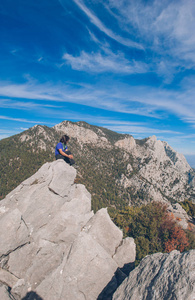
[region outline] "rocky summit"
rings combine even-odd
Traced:
[[[123,235],[120,229],[114,225],[109,216],[106,209],[101,209],[95,215],[91,209],[91,196],[83,184],[75,184],[76,170],[61,160],[44,164],[35,174],[23,182],[0,202],[0,300],[15,299],[15,300],[28,299],[59,300],[83,300],[108,299],[118,286],[127,276],[122,268],[129,265],[135,261],[135,244],[133,238],[123,239]]]
[[[184,300],[195,300],[195,250],[183,253],[181,253],[175,250],[168,254],[157,253],[149,256],[147,256],[143,259],[138,267],[131,272],[128,278],[123,281],[123,282],[114,294],[113,300]]]

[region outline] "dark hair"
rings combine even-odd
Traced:
[[[66,144],[66,142],[68,142],[70,138],[68,137],[70,136],[64,135],[63,135],[60,140],[60,142]]]

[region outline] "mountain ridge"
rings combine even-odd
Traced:
[[[69,147],[74,156],[79,167],[77,179],[79,182],[84,183],[92,195],[92,205],[95,211],[100,208],[108,206],[113,207],[132,205],[138,205],[155,200],[169,202],[183,201],[185,198],[195,202],[195,174],[193,169],[189,165],[183,155],[179,154],[166,143],[158,140],[154,136],[140,140],[134,139],[132,135],[117,133],[102,127],[95,126],[82,121],[78,122],[64,121],[50,128],[46,126],[36,125],[29,129],[15,136],[0,141],[0,157],[1,169],[4,169],[4,176],[8,172],[11,179],[13,170],[16,167],[18,177],[22,172],[21,181],[31,175],[45,162],[54,160],[54,149],[62,134],[66,134],[70,136],[70,140]],[[7,191],[13,189],[13,183],[9,186],[9,179],[7,175],[7,182],[3,182],[4,192],[1,197],[5,196]],[[25,175],[25,168],[30,170]],[[8,155],[7,148],[12,150]],[[1,187],[3,179],[1,174]]]

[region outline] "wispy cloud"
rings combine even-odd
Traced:
[[[191,0],[188,0],[184,2],[182,1],[178,1],[170,3],[167,7],[165,7],[159,16],[156,20],[155,24],[153,24],[157,26],[157,32],[164,36],[168,36],[167,42],[168,44],[169,50],[172,54],[177,56],[180,60],[190,61],[195,63],[195,34],[194,30],[195,18],[195,2]]]
[[[43,57],[40,57],[36,60],[39,62],[41,62],[43,59]]]
[[[10,121],[21,122],[35,124],[48,124],[48,122],[43,122],[30,120],[21,118],[15,118],[7,116],[4,116],[0,115],[0,119],[3,120],[8,120]]]
[[[188,65],[190,61],[195,63],[195,33],[194,29],[195,19],[195,2],[192,0],[186,0],[185,2],[181,0],[175,1],[167,1],[169,0],[161,1],[155,0],[147,3],[141,0],[133,1],[128,2],[124,0],[119,1],[115,0],[110,0],[108,8],[112,11],[113,9],[117,10],[117,14],[114,14],[122,28],[128,30],[133,26],[136,34],[141,38],[146,47],[151,47],[165,56],[166,55],[174,57],[174,62],[176,58],[180,61],[185,60]]]
[[[153,52],[153,57],[148,59],[149,68],[161,78],[165,84],[171,84],[178,73],[182,70],[195,69],[195,33],[194,29],[195,19],[195,1],[191,0],[181,1],[183,0],[173,1],[160,1],[156,0],[147,2],[142,0],[132,1],[120,0],[110,0],[104,5],[111,17],[116,19],[122,31],[129,33],[129,32],[143,44],[145,49]]]
[[[146,136],[150,135],[150,134],[154,135],[155,134],[160,134],[164,133],[169,134],[176,134],[180,135],[182,133],[180,132],[169,130],[165,130],[157,128],[153,128],[140,126],[122,125],[121,126],[113,125],[107,125],[106,127],[114,131],[124,133],[128,133],[133,135],[138,133],[143,135]]]
[[[174,91],[148,87],[146,86],[132,87],[118,82],[118,85],[100,83],[95,85],[82,85],[75,88],[75,84],[58,85],[48,84],[50,83],[41,84],[34,82],[23,84],[14,84],[4,83],[0,84],[0,95],[4,97],[19,98],[44,101],[44,104],[48,107],[58,107],[64,103],[75,103],[91,107],[98,108],[110,111],[146,116],[154,118],[162,118],[167,113],[171,113],[178,116],[183,121],[192,125],[195,125],[194,121],[195,117],[195,104],[194,99],[195,87],[190,90],[183,89],[179,91]],[[36,107],[36,104],[27,103],[25,108]],[[54,101],[55,103],[48,104],[48,100],[50,102]],[[19,106],[24,107],[25,105],[21,103]],[[4,101],[2,105],[6,105]]]
[[[54,92],[54,89],[53,92],[56,95],[49,93],[49,91],[44,91],[43,86],[39,85],[34,84],[36,83],[15,84],[6,83],[1,85],[0,86],[0,95],[9,97],[22,98],[31,99],[50,100],[60,100],[60,97],[57,97],[57,88]],[[47,85],[46,83],[45,88]],[[51,88],[50,90],[51,93]]]
[[[119,35],[115,34],[112,30],[106,27],[95,14],[95,13],[90,10],[84,3],[82,0],[73,0],[77,6],[81,9],[94,25],[101,31],[109,37],[117,42],[126,46],[141,49],[143,49],[143,46],[140,44],[130,39],[124,38]],[[61,1],[60,2],[63,6],[63,1]]]
[[[9,108],[23,110],[30,110],[34,109],[37,110],[47,108],[62,108],[62,106],[58,105],[54,105],[46,103],[37,103],[30,101],[24,101],[26,102],[19,100],[21,101],[16,101],[12,99],[0,99],[0,107],[3,108]]]
[[[114,125],[121,126],[126,126],[124,125],[131,126],[143,126],[147,124],[143,122],[139,122],[123,121],[114,119],[104,118],[98,118],[97,121],[103,123],[105,125],[109,125],[116,126]]]
[[[14,49],[9,52],[13,55],[17,55],[15,54],[20,50],[18,49]]]
[[[19,129],[24,131],[29,129],[30,128],[24,127],[20,127]]]
[[[106,118],[108,119],[102,118],[97,118],[95,123],[100,123],[105,127],[113,131],[119,132],[122,133],[128,133],[134,136],[140,135],[140,138],[146,137],[146,136],[158,134],[159,135],[165,134],[172,135],[177,135],[181,136],[182,132],[160,128],[160,129],[156,127],[149,127],[149,124],[146,122],[139,122],[123,121],[111,118]]]
[[[0,140],[11,136],[16,134],[22,131],[20,130],[22,129],[12,128],[9,130],[0,128]]]
[[[13,131],[12,130],[4,129],[1,128],[0,131],[1,136],[3,133],[4,135],[11,134]]]
[[[51,101],[64,102],[75,103],[87,106],[92,107],[98,108],[110,111],[122,112],[131,114],[135,114],[154,117],[159,117],[155,112],[152,107],[146,107],[145,105],[137,107],[132,105],[133,100],[130,98],[134,98],[129,96],[130,90],[125,90],[121,92],[122,87],[118,86],[117,88],[113,87],[96,86],[96,87],[88,85],[75,89],[75,86],[67,85],[52,85],[48,83],[43,84],[39,84],[34,82],[29,83],[27,83],[18,85],[14,84],[4,83],[0,84],[0,95],[5,97],[30,99],[46,101]],[[135,104],[136,104],[137,100],[134,100]]]
[[[63,58],[66,62],[67,63],[71,65],[72,69],[77,70],[86,71],[96,73],[109,72],[121,74],[125,74],[144,73],[148,71],[148,68],[146,64],[142,62],[136,61],[135,60],[129,61],[125,58],[123,53],[119,53],[115,54],[107,49],[106,53],[102,55],[99,51],[99,53],[87,53],[84,51],[81,52],[80,56],[74,56],[67,53],[63,54]]]

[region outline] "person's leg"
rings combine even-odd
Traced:
[[[64,159],[67,163],[71,165],[75,164],[75,161],[72,159],[67,158],[69,157],[65,157]],[[67,153],[65,154],[71,155],[71,152],[68,150],[64,152]]]
[[[55,156],[56,160],[61,159],[65,159],[63,158],[65,157],[60,154],[59,154]]]
[[[70,165],[76,164],[74,163],[76,162],[72,159],[70,159]]]
[[[61,159],[62,159],[67,163],[71,165],[75,164],[75,161],[73,159],[69,159],[69,158],[60,154],[59,154],[55,156],[56,158],[56,160]],[[66,154],[70,155],[72,153],[69,151],[70,150],[66,151]]]

